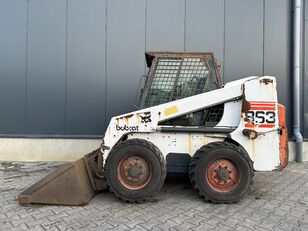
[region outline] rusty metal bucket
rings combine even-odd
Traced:
[[[72,205],[84,205],[88,203],[97,192],[108,188],[105,182],[100,176],[99,172],[101,171],[102,157],[100,150],[98,149],[88,154],[82,158],[70,164],[66,164],[55,170],[21,193],[19,194],[18,199],[21,205],[34,203],[43,204]]]

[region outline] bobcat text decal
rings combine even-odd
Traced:
[[[116,130],[119,131],[138,131],[139,129],[139,127],[137,126],[128,126],[126,125],[122,126],[116,125]]]

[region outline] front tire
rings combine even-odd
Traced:
[[[106,169],[105,167],[107,182],[110,189],[116,196],[125,201],[130,202],[142,202],[151,197],[160,190],[164,182],[166,175],[166,162],[161,152],[155,145],[148,141],[140,139],[130,139],[116,145],[110,152],[106,161]]]
[[[189,173],[191,182],[194,188],[200,196],[209,202],[218,203],[231,203],[238,202],[248,191],[252,182],[253,170],[251,160],[244,150],[231,143],[225,142],[214,142],[200,148],[195,154],[192,159]]]

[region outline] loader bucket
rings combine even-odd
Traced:
[[[33,203],[44,204],[69,205],[86,205],[98,191],[106,189],[106,183],[95,175],[98,169],[97,161],[99,154],[99,150],[97,150],[72,163],[63,165],[49,174],[26,190],[19,194],[18,199],[20,204],[29,204]]]

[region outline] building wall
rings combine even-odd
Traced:
[[[303,66],[304,64],[304,76],[302,84],[303,86],[303,98],[304,96],[303,105],[303,121],[302,125],[304,138],[308,139],[308,1],[306,0],[305,1],[305,13],[304,20],[305,18],[304,25],[304,61]]]
[[[279,100],[289,108],[290,40],[290,21],[291,11],[290,0],[107,0],[0,0],[0,127],[1,136],[32,136],[81,137],[102,136],[111,116],[134,110],[133,106],[140,77],[146,71],[144,56],[145,50],[204,51],[214,51],[222,66],[224,83],[251,75],[277,75]]]

